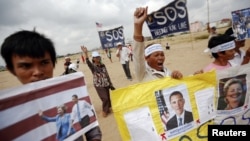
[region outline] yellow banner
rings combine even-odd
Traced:
[[[215,70],[207,73],[186,77],[180,80],[168,78],[141,83],[112,91],[111,96],[112,106],[114,114],[121,136],[124,141],[149,141],[180,140],[184,139],[195,140],[207,140],[207,124],[213,124],[212,120],[216,115],[215,109],[216,109],[215,105],[216,101],[215,96],[217,89],[216,90],[217,83]],[[171,117],[175,117],[175,110],[178,111],[175,104],[179,102],[179,101],[172,101],[172,97],[173,93],[181,93],[182,97],[181,102],[184,107],[185,112],[192,114],[188,117],[182,115],[184,121],[176,121],[177,124],[184,122],[182,125],[174,125],[172,121],[170,125]],[[189,119],[189,121],[185,121],[185,120]]]

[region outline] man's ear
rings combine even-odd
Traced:
[[[225,56],[225,53],[219,52],[217,53],[219,57],[224,56]]]
[[[183,97],[183,102],[185,105],[185,99]]]
[[[144,56],[145,60],[147,60],[148,59],[150,55],[146,56]]]
[[[16,76],[14,69],[10,69],[6,64],[6,69],[12,74],[15,76]]]

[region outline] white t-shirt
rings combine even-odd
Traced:
[[[118,49],[116,53],[117,55],[120,51],[120,55],[119,60],[121,64],[125,64],[126,62],[124,61],[129,61],[129,56],[131,52],[131,50],[130,49],[126,47],[122,47],[122,49],[120,50]]]
[[[79,100],[78,102],[80,113],[80,117],[82,118],[87,115],[90,117],[94,115],[94,113],[92,111],[92,106],[87,102],[83,100]],[[72,109],[71,116],[71,120],[74,120],[74,122],[79,121],[78,115],[77,104],[74,104],[73,108]]]
[[[245,51],[242,49],[240,49],[240,55],[237,51],[235,54],[233,59],[229,60],[229,62],[233,68],[235,66],[240,66],[243,61],[245,55]]]

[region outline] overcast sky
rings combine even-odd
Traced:
[[[80,51],[80,45],[84,45],[91,49],[100,47],[101,45],[95,22],[103,23],[103,29],[111,29],[122,25],[124,28],[124,33],[126,41],[131,40],[133,29],[133,13],[136,7],[148,6],[149,12],[156,11],[173,0],[0,0],[0,44],[3,43],[4,38],[13,33],[20,30],[32,30],[36,26],[36,31],[44,34],[54,42],[56,49],[58,55],[64,55],[70,53],[75,53]],[[194,0],[187,0],[187,6],[189,18],[189,22],[200,21],[204,23],[216,21],[225,18],[231,18],[231,11],[239,10],[250,7],[250,0]],[[144,36],[151,36],[145,22],[144,27]],[[0,65],[4,65],[1,57],[0,59]],[[209,1],[209,15],[207,4],[208,1]]]

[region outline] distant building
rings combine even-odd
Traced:
[[[228,27],[232,25],[232,20],[227,18],[225,19],[223,19],[219,21],[218,20],[217,27],[218,28]]]
[[[195,22],[190,24],[190,32],[198,32],[202,31],[204,26],[202,22],[201,21],[197,21]]]
[[[214,27],[219,28],[228,27],[232,25],[232,19],[226,18],[216,21],[212,22],[209,23],[210,27],[216,26]]]

